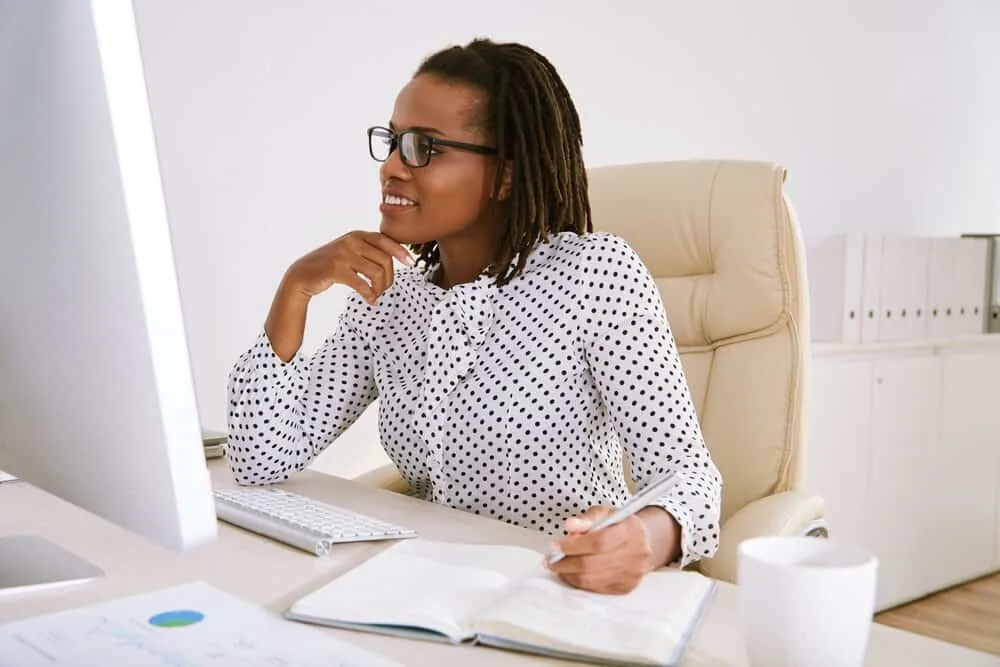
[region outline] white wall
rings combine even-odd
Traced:
[[[767,0],[569,2],[509,0],[499,3],[427,0],[413,6],[387,2],[338,3],[327,0],[170,0],[139,0],[137,10],[172,225],[203,422],[216,428],[225,424],[225,377],[235,357],[253,342],[282,272],[298,255],[351,229],[377,227],[377,165],[368,158],[363,129],[388,120],[394,96],[425,54],[479,36],[526,42],[551,57],[573,93],[582,118],[589,165],[651,160],[720,157],[773,160],[790,168],[788,186],[809,243],[841,230],[860,229],[952,234],[1000,229],[1000,3],[989,0],[847,0],[827,3]],[[353,474],[380,461],[373,410],[321,459],[320,467]],[[309,350],[334,328],[344,292],[316,301],[307,338]]]

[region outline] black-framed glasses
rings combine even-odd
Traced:
[[[442,146],[482,154],[495,154],[497,150],[491,147],[443,139],[431,136],[418,130],[408,130],[397,133],[388,128],[376,126],[367,130],[370,154],[375,161],[384,162],[398,146],[403,163],[410,168],[418,168],[426,166],[436,152],[435,146]]]

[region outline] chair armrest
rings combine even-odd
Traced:
[[[821,533],[825,535],[824,523],[825,505],[821,497],[804,491],[787,491],[762,498],[748,504],[731,516],[721,528],[719,549],[712,558],[701,561],[699,565],[701,572],[714,579],[735,583],[737,571],[737,551],[740,543],[746,539],[764,536],[789,536]]]
[[[354,478],[354,481],[370,486],[383,489],[402,494],[406,494],[410,492],[410,488],[409,484],[400,474],[398,470],[394,465],[390,463],[370,471]]]

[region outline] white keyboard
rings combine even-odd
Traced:
[[[409,538],[417,536],[415,531],[280,489],[257,487],[245,488],[219,489],[214,492],[216,511],[219,519],[319,556],[325,555],[337,543]]]

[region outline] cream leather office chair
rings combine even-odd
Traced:
[[[796,217],[784,192],[785,168],[774,164],[733,161],[694,161],[637,164],[596,168],[589,171],[591,202],[595,228],[621,235],[634,247],[656,280],[676,340],[708,447],[724,478],[720,551],[698,567],[710,577],[735,581],[737,546],[745,538],[763,535],[825,534],[823,500],[800,489],[804,431],[805,377],[809,361],[808,298],[803,247]]]
[[[635,248],[656,280],[679,348],[707,443],[724,479],[720,548],[714,558],[700,562],[701,571],[714,578],[735,582],[737,545],[745,538],[761,535],[823,534],[823,501],[799,489],[801,452],[804,442],[803,387],[808,358],[808,312],[803,249],[796,218],[783,192],[785,169],[771,164],[727,161],[653,163],[596,168],[589,171],[591,201],[595,228],[622,236]],[[407,485],[391,467],[369,473],[359,480],[401,492]]]

